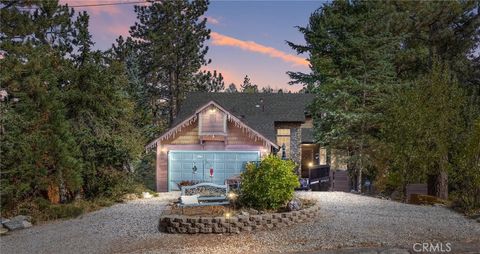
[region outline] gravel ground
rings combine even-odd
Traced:
[[[259,253],[282,252],[314,252],[320,250],[333,250],[355,248],[398,248],[411,249],[413,244],[419,242],[431,242],[454,243],[453,254],[456,247],[466,245],[480,248],[480,223],[441,207],[416,206],[352,194],[337,192],[299,192],[299,196],[318,199],[322,208],[322,215],[311,222],[280,229],[235,235],[176,235],[157,232],[158,218],[167,201],[173,199],[178,193],[163,193],[157,198],[132,201],[124,204],[120,204],[71,220],[54,222],[15,232],[1,238],[1,254],[10,253],[186,253],[190,252],[201,253]]]

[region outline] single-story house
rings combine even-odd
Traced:
[[[272,153],[277,153],[281,157],[284,150],[286,157],[296,162],[299,166],[298,172],[304,177],[308,176],[308,168],[313,164],[321,163],[326,164],[326,152],[314,143],[312,118],[307,109],[314,96],[310,94],[290,94],[258,93],[254,94],[238,93],[188,93],[181,107],[169,130],[146,146],[150,149],[156,148],[156,187],[159,192],[178,190],[177,183],[185,180],[208,181],[218,184],[223,184],[226,179],[239,175],[244,169],[246,163],[252,161],[259,161],[262,156]]]

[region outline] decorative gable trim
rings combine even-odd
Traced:
[[[265,146],[269,145],[277,149],[280,148],[276,144],[258,132],[253,129],[229,112],[224,108],[214,101],[211,101],[206,104],[195,111],[195,113],[180,123],[170,129],[158,138],[154,140],[147,144],[145,148],[149,150],[153,149],[163,141],[175,136],[179,132],[184,128],[194,123],[198,118],[198,114],[206,108],[213,105],[224,112],[227,116],[227,120],[234,122],[235,126],[241,128],[248,136],[256,141],[261,140],[263,141]]]

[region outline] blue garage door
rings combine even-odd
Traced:
[[[258,161],[261,153],[258,151],[189,151],[170,151],[168,155],[169,191],[178,190],[177,182],[178,183],[184,180],[192,180],[210,182],[217,184],[224,184],[225,179],[238,175],[244,170],[247,162],[252,161]],[[212,178],[210,176],[210,168],[213,168],[214,174]],[[195,174],[194,174],[192,169],[196,166],[197,170]]]

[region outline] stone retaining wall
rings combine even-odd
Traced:
[[[159,223],[159,229],[161,232],[174,233],[187,233],[191,234],[202,233],[238,233],[242,232],[285,227],[296,223],[308,221],[318,215],[320,208],[317,204],[313,206],[299,211],[280,213],[275,213],[255,215],[239,215],[228,218],[222,217],[203,217],[195,216],[173,215],[161,215]]]

